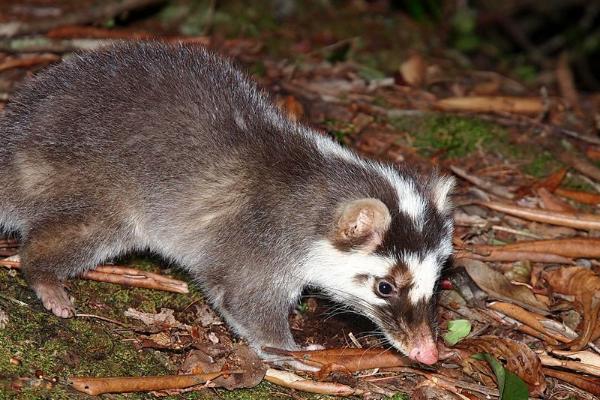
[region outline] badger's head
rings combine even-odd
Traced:
[[[326,239],[319,242],[313,252],[313,262],[321,267],[313,269],[314,282],[338,301],[365,315],[378,325],[387,339],[393,346],[413,359],[426,364],[434,364],[438,358],[436,344],[435,292],[442,267],[452,252],[453,225],[448,195],[455,181],[449,177],[433,177],[427,182],[420,182],[413,178],[406,178],[396,175],[392,183],[394,195],[385,199],[361,198],[347,201],[339,205],[331,224],[330,234]]]

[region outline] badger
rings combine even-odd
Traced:
[[[263,347],[298,349],[288,326],[288,314],[306,287],[317,288],[339,303],[375,322],[391,345],[415,360],[429,365],[437,362],[435,311],[436,287],[442,267],[451,254],[453,227],[449,194],[453,185],[452,177],[418,175],[408,167],[367,160],[308,126],[288,119],[245,74],[229,61],[200,47],[151,43],[123,43],[70,57],[27,81],[7,105],[0,119],[0,163],[6,188],[0,196],[0,222],[5,232],[16,232],[21,238],[22,273],[45,307],[59,317],[72,317],[76,311],[64,286],[66,280],[109,260],[134,251],[152,251],[184,268],[228,324],[264,358],[269,358]]]

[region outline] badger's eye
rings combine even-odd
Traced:
[[[384,280],[380,280],[377,285],[377,291],[379,295],[383,297],[387,297],[391,295],[394,289],[393,285],[390,283]]]

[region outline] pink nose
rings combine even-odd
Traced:
[[[431,342],[427,342],[423,343],[418,343],[409,353],[409,358],[428,365],[432,365],[438,361],[438,351],[435,343]]]

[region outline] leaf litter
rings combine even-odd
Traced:
[[[170,42],[181,41],[212,47],[239,59],[276,98],[277,104],[293,119],[308,122],[330,136],[368,156],[397,163],[406,161],[423,172],[438,168],[461,179],[455,196],[457,225],[454,241],[458,244],[455,266],[447,272],[449,285],[440,298],[440,336],[452,339],[438,343],[443,360],[433,368],[416,365],[381,345],[379,338],[359,335],[372,329],[368,322],[339,318],[325,320],[327,304],[318,297],[308,297],[312,305],[303,311],[295,310],[290,320],[297,340],[303,344],[326,344],[327,350],[292,352],[272,349],[276,353],[319,369],[318,373],[292,372],[262,363],[244,343],[233,338],[219,317],[202,301],[173,308],[157,306],[142,310],[133,307],[119,315],[96,319],[99,325],[127,319],[138,325],[124,325],[111,332],[115,341],[123,337],[141,351],[155,350],[173,362],[172,373],[153,380],[176,382],[176,375],[185,381],[172,387],[143,387],[156,395],[173,395],[214,387],[236,389],[255,386],[264,380],[295,390],[344,396],[382,397],[405,391],[417,398],[505,398],[516,386],[511,374],[526,382],[531,396],[565,398],[584,391],[598,397],[600,362],[598,358],[600,281],[598,169],[590,162],[598,159],[600,143],[594,135],[594,97],[577,93],[567,59],[562,56],[554,72],[559,86],[549,96],[498,72],[466,70],[452,61],[415,51],[404,54],[389,72],[358,63],[338,52],[335,63],[322,58],[330,50],[318,47],[319,38],[299,41],[293,49],[306,49],[301,58],[291,62],[272,56],[265,48],[271,45],[256,37],[185,36],[175,31],[161,31],[151,19],[125,28],[108,29],[83,25],[32,30],[34,40],[19,42],[9,38],[0,44],[0,50],[19,44],[0,55],[0,99],[9,99],[13,86],[31,72],[85,46],[98,46],[113,40],[139,40],[153,38]],[[13,387],[19,390],[34,384],[57,390],[56,383],[35,377],[13,376]],[[2,293],[3,326],[12,323],[11,307],[22,307],[23,299]],[[98,272],[111,275],[105,281],[119,284],[136,271],[106,267]],[[7,258],[18,254],[18,241],[0,240],[0,254]],[[540,158],[531,158],[531,148],[544,149],[561,162],[550,165]],[[120,381],[121,391],[130,391],[137,377],[126,377],[134,380]],[[145,277],[172,284],[181,284],[152,274]],[[352,40],[337,49],[359,50]],[[5,259],[3,265],[15,268],[15,259]],[[28,354],[11,357],[16,366]],[[94,377],[85,384],[116,377]],[[526,170],[543,172],[535,176],[522,172]],[[579,316],[572,324],[566,314]],[[515,280],[514,270],[525,271]],[[107,312],[99,303],[97,313]],[[486,361],[472,358],[481,353]],[[296,37],[291,28],[286,37]]]

